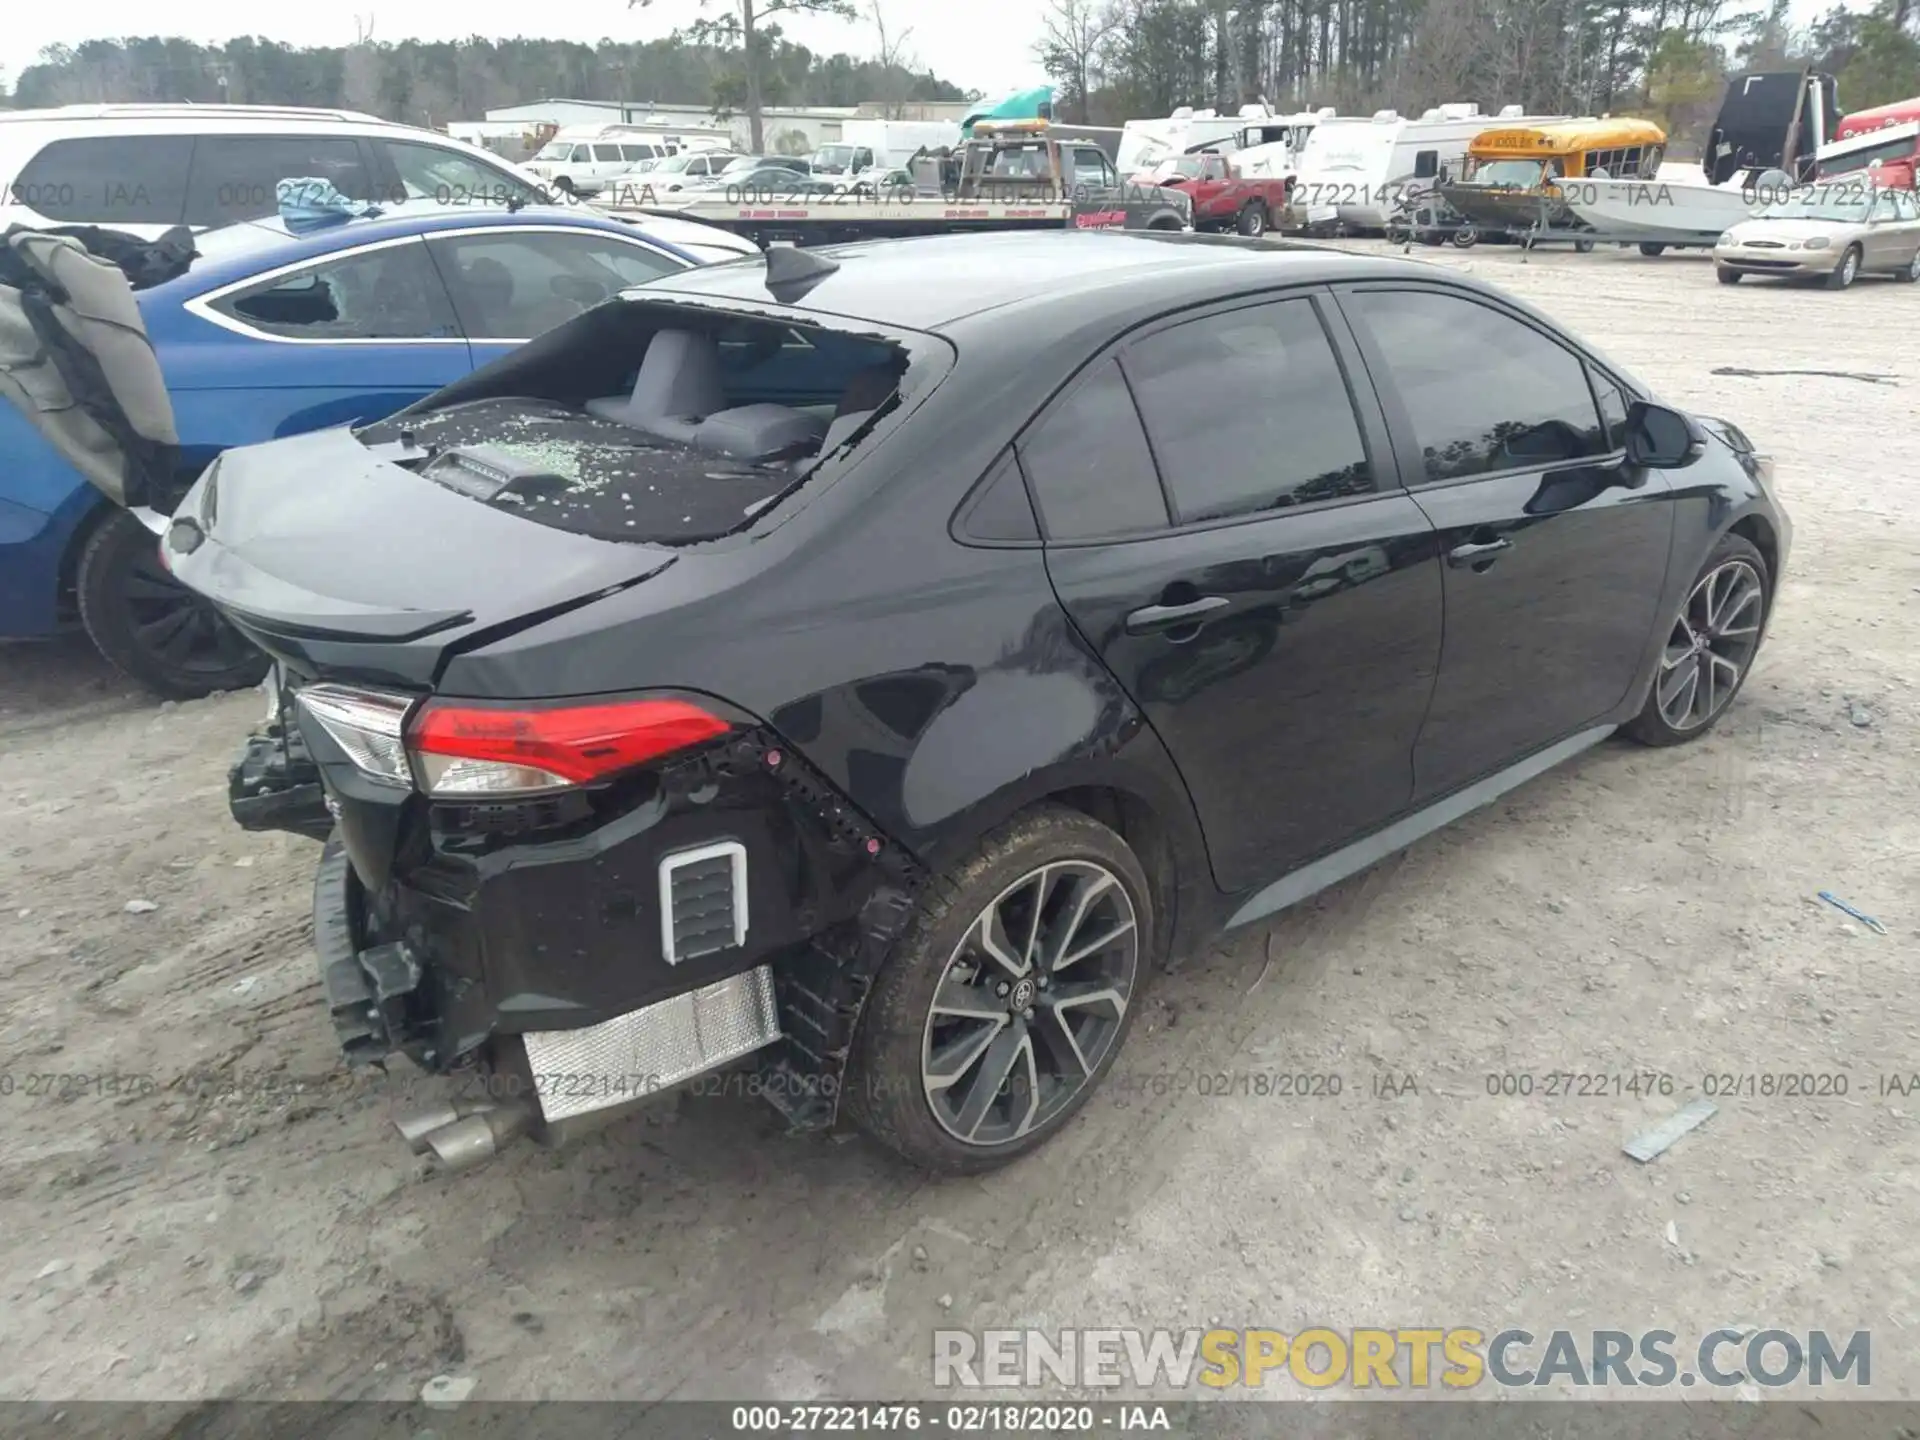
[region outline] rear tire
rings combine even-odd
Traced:
[[[1749,674],[1763,640],[1771,606],[1771,577],[1761,552],[1742,536],[1730,534],[1721,537],[1689,589],[1679,613],[1674,617],[1643,710],[1622,729],[1629,738],[1652,747],[1689,742],[1710,731],[1731,706]]]
[[[852,1046],[842,1093],[849,1117],[872,1138],[925,1171],[951,1175],[991,1171],[1035,1149],[1063,1129],[1104,1079],[1123,1045],[1157,956],[1153,892],[1138,859],[1119,834],[1078,812],[1049,805],[1021,815],[986,837],[970,856],[930,884],[874,982]],[[1032,898],[1044,889],[1039,930],[1032,929]]]
[[[101,654],[123,673],[165,699],[194,699],[219,690],[241,689],[260,684],[270,665],[269,658],[252,646],[209,603],[173,580],[159,564],[158,539],[127,511],[116,511],[89,536],[79,559],[75,586],[83,625]]]
[[[1574,241],[1575,253],[1584,254],[1592,253],[1595,247],[1595,241],[1591,239],[1578,239]]]
[[[1667,247],[1664,243],[1656,242],[1641,242],[1638,247],[1641,254],[1650,258],[1661,256]]]
[[[1253,200],[1243,206],[1237,218],[1236,227],[1239,234],[1249,238],[1258,238],[1264,235],[1267,229],[1267,212],[1265,204],[1258,200]]]
[[[1850,245],[1835,268],[1826,278],[1826,287],[1835,290],[1843,290],[1852,285],[1858,274],[1862,253],[1858,245]]]
[[[1725,285],[1731,285],[1739,283],[1743,277],[1742,272],[1723,265],[1716,265],[1715,269],[1716,277],[1719,283]]]
[[[1894,272],[1894,278],[1898,281],[1905,283],[1911,283],[1920,282],[1920,249],[1917,249],[1909,264]]]

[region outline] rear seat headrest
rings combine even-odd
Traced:
[[[643,427],[656,420],[702,417],[726,407],[717,345],[710,336],[682,330],[656,331],[644,354],[631,395],[627,398],[588,401],[588,411],[605,418]]]

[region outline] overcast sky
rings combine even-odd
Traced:
[[[190,0],[162,8],[143,0],[90,0],[77,6],[13,4],[0,28],[0,64],[12,82],[46,45],[108,36],[164,34],[210,43],[249,33],[298,46],[347,45],[355,40],[355,14],[373,17],[376,40],[456,40],[477,34],[495,38],[528,35],[592,43],[604,37],[645,40],[664,37],[703,14],[699,0],[654,0],[649,7],[629,9],[624,0],[582,0],[531,7],[522,0],[348,0],[344,3],[262,5],[256,0]],[[881,0],[890,35],[906,27],[909,58],[962,88],[978,88],[990,96],[1047,81],[1032,51],[1041,29],[1042,0]],[[877,35],[870,20],[850,21],[801,14],[778,16],[787,37],[820,53],[877,54]],[[867,16],[869,0],[855,0]],[[725,0],[709,0],[708,12]]]
[[[44,46],[106,36],[165,34],[211,43],[248,33],[299,46],[350,44],[355,38],[355,13],[373,17],[375,39],[457,39],[476,34],[502,38],[527,33],[591,43],[605,36],[638,39],[660,38],[702,14],[699,0],[657,0],[645,9],[629,9],[623,0],[581,0],[541,7],[538,27],[530,26],[525,0],[351,0],[346,4],[261,4],[256,0],[187,0],[178,6],[156,7],[147,0],[89,0],[84,5],[14,4],[0,30],[0,65],[14,81]],[[978,88],[990,98],[1046,80],[1032,52],[1041,31],[1044,0],[882,0],[890,31],[909,27],[906,47],[915,63],[964,88]],[[873,24],[801,15],[781,17],[789,37],[821,53],[873,54],[877,48]],[[1833,0],[1793,0],[1794,22],[1805,24]]]

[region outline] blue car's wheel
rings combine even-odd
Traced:
[[[116,668],[160,695],[177,699],[197,698],[219,690],[243,688],[260,683],[271,663],[203,599],[179,585],[160,564],[157,538],[129,513],[117,511],[89,537],[78,564],[77,589],[82,620],[96,647]]]

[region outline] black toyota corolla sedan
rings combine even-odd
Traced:
[[[1148,234],[990,234],[772,253],[634,289],[387,420],[229,452],[184,501],[162,543],[165,562],[278,660],[275,713],[233,769],[235,817],[323,837],[314,925],[332,1018],[349,1057],[479,1072],[485,1098],[410,1126],[416,1145],[460,1162],[523,1130],[550,1140],[692,1078],[767,1095],[802,1129],[849,1118],[917,1165],[951,1173],[1000,1165],[1060,1131],[1112,1067],[1153,973],[1172,953],[1275,914],[1614,734],[1661,746],[1704,734],[1733,702],[1760,646],[1791,538],[1763,457],[1735,426],[1662,406],[1628,373],[1530,307],[1457,271],[1324,249]]]

